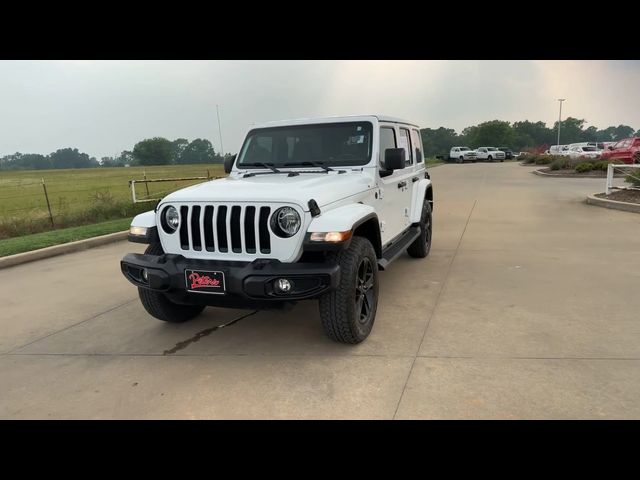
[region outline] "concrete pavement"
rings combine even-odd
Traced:
[[[302,302],[289,312],[257,312],[209,308],[196,320],[179,325],[166,324],[148,316],[138,301],[135,289],[121,275],[118,262],[125,252],[144,250],[144,246],[124,242],[0,270],[0,418],[581,418],[640,418],[640,269],[640,215],[586,206],[584,197],[602,188],[603,180],[539,178],[515,163],[490,164],[443,165],[431,171],[435,189],[434,242],[430,256],[422,261],[403,256],[381,275],[378,317],[370,338],[358,347],[335,344],[324,337],[315,302]],[[237,323],[217,330],[212,327],[240,318]]]

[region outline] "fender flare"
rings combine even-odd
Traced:
[[[130,242],[148,244],[160,243],[160,241],[156,224],[156,215],[155,211],[149,211],[136,215],[131,223],[131,227],[143,227],[147,230],[145,235],[134,235],[130,232],[128,235],[128,239]]]
[[[410,223],[413,224],[420,222],[422,211],[422,205],[427,194],[427,190],[431,190],[431,206],[433,211],[433,189],[431,179],[422,179],[414,186],[411,207]]]
[[[365,221],[373,217],[378,218],[374,207],[360,203],[356,203],[343,206],[324,212],[319,216],[314,218],[307,229],[307,233],[352,230]]]
[[[156,221],[156,212],[152,210],[136,215],[131,222],[131,226],[140,227],[144,227],[149,228],[157,226]]]

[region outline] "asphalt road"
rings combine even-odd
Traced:
[[[586,194],[602,191],[604,180],[542,178],[529,173],[532,168],[506,163],[439,166],[431,170],[435,188],[434,241],[430,257],[418,261],[405,255],[380,275],[381,295],[376,323],[369,340],[357,346],[336,345],[323,335],[315,302],[301,303],[289,312],[257,312],[208,308],[200,318],[182,325],[165,324],[148,316],[139,303],[135,289],[120,275],[119,260],[128,251],[142,251],[144,247],[125,242],[0,270],[0,418],[317,418],[428,419],[513,418],[640,418],[640,215],[585,205]],[[212,327],[243,317],[235,323],[219,330]]]

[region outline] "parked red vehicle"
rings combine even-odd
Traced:
[[[601,159],[603,160],[607,160],[629,164],[640,164],[640,137],[634,137],[630,138],[624,139],[610,146],[602,152]]]

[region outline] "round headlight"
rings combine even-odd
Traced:
[[[300,216],[296,210],[290,207],[281,207],[272,214],[271,221],[271,227],[273,232],[277,235],[285,238],[290,237],[296,234],[300,228],[301,224],[301,220]]]
[[[176,231],[179,225],[180,221],[178,210],[174,206],[169,206],[164,210],[163,219],[164,219],[163,226],[167,233],[172,233]]]

